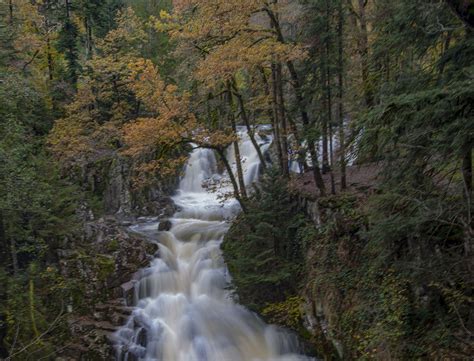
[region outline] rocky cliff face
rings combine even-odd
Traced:
[[[178,177],[172,177],[165,179],[161,179],[158,174],[154,176],[157,179],[145,186],[138,187],[136,181],[137,174],[131,160],[123,157],[119,153],[101,160],[98,160],[82,169],[82,180],[83,188],[93,194],[95,199],[99,202],[98,208],[102,214],[113,215],[120,217],[134,217],[139,216],[158,215],[165,208],[169,205],[169,195],[173,192],[177,185]]]
[[[351,336],[347,337],[341,334],[341,324],[345,321],[340,317],[343,312],[343,308],[358,300],[350,299],[351,295],[346,289],[340,287],[340,283],[330,279],[333,275],[344,279],[344,272],[356,266],[360,252],[361,241],[358,236],[359,231],[364,227],[364,220],[355,212],[358,204],[363,204],[369,194],[375,191],[378,172],[377,164],[370,165],[349,167],[348,172],[351,176],[351,182],[345,194],[323,198],[318,197],[311,175],[305,174],[297,178],[289,188],[298,206],[299,211],[306,215],[314,224],[316,232],[307,250],[305,257],[305,278],[299,295],[303,301],[302,309],[305,327],[311,335],[311,339],[320,353],[327,359],[351,359],[347,341]],[[331,275],[326,274],[331,271]]]
[[[135,274],[139,269],[148,265],[151,257],[157,253],[158,246],[127,231],[130,222],[120,222],[115,217],[109,216],[85,223],[83,236],[78,242],[70,241],[64,249],[58,250],[61,272],[66,279],[76,283],[77,288],[73,297],[67,301],[67,307],[68,315],[67,320],[72,338],[71,342],[61,353],[63,360],[104,360],[112,358],[113,352],[111,345],[111,337],[116,328],[124,323],[131,311],[130,307],[133,301],[133,290]]]
[[[113,358],[113,344],[112,335],[117,328],[125,323],[132,309],[134,285],[139,276],[137,272],[142,268],[147,266],[158,250],[157,245],[130,231],[129,227],[138,216],[168,216],[174,213],[174,206],[169,196],[175,185],[173,180],[157,182],[153,185],[140,189],[135,188],[133,182],[134,173],[128,160],[116,155],[115,158],[94,164],[92,168],[83,170],[84,187],[92,193],[99,206],[93,207],[86,201],[78,212],[82,222],[82,228],[76,236],[65,240],[57,252],[61,273],[74,287],[73,297],[65,301],[67,308],[67,321],[72,341],[60,352],[59,360],[77,361],[82,360],[105,360]]]
[[[455,324],[461,318],[462,311],[454,318],[446,305],[455,303],[440,290],[443,276],[448,275],[450,282],[464,273],[462,266],[466,259],[459,257],[458,273],[451,271],[455,266],[443,245],[421,247],[420,243],[433,234],[417,224],[417,237],[412,237],[402,229],[390,227],[390,218],[382,214],[385,229],[377,225],[378,215],[374,210],[375,200],[387,202],[381,190],[370,176],[376,167],[372,165],[358,168],[358,172],[348,178],[352,180],[348,191],[322,198],[309,191],[304,178],[298,180],[293,188],[293,194],[299,210],[312,220],[315,226],[308,243],[305,254],[305,273],[298,295],[302,300],[305,324],[313,343],[324,358],[345,360],[360,359],[392,360],[407,359],[464,359],[464,357],[452,356],[469,354],[469,344],[462,341],[463,327]],[[464,311],[464,317],[469,318],[469,307],[460,296],[453,307]],[[397,224],[406,224],[397,219]],[[389,206],[396,207],[391,201]],[[442,241],[448,243],[450,238]],[[464,333],[467,340],[470,336]],[[456,336],[451,338],[450,332]]]

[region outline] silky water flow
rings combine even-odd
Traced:
[[[218,192],[211,192],[205,184],[210,181],[225,181],[225,174],[219,174],[213,150],[198,148],[191,153],[177,192],[173,199],[179,209],[171,220],[172,224],[170,231],[157,232],[158,221],[148,220],[133,226],[133,231],[146,235],[153,242],[157,242],[159,246],[159,258],[154,259],[149,268],[144,269],[140,280],[136,282],[134,311],[125,325],[116,332],[116,356],[118,361],[300,361],[310,359],[298,354],[298,343],[295,336],[275,326],[265,324],[259,317],[234,301],[230,289],[230,278],[220,250],[220,244],[229,226],[229,220],[239,212],[239,205],[234,199],[222,200]],[[240,129],[240,145],[246,184],[250,185],[258,179],[260,165],[258,156],[246,132]],[[257,136],[263,152],[268,149],[271,139],[263,140]],[[227,159],[235,166],[235,157],[230,150]]]

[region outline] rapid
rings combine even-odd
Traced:
[[[191,153],[177,191],[173,199],[178,209],[171,220],[171,230],[158,232],[158,220],[148,220],[134,225],[131,230],[145,235],[159,246],[159,257],[154,259],[149,267],[143,270],[141,279],[136,283],[134,311],[125,325],[116,332],[116,359],[122,361],[298,361],[311,359],[298,354],[299,346],[295,336],[275,326],[265,324],[258,316],[237,303],[232,293],[231,280],[220,250],[220,245],[233,217],[241,210],[236,199],[222,197],[222,193],[229,193],[230,185],[224,185],[217,191],[209,191],[208,183],[226,183],[226,175],[218,171],[218,163],[212,150],[197,148]],[[240,145],[246,184],[250,185],[258,180],[260,163],[256,152],[246,132],[240,129]],[[271,139],[257,137],[263,153],[269,149]],[[230,149],[227,156],[230,163],[235,163],[234,154]]]

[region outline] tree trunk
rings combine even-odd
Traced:
[[[13,268],[13,272],[16,276],[17,273],[18,275],[19,267],[17,252],[16,242],[14,238],[10,238],[10,249],[12,264]]]
[[[49,36],[48,35],[46,40],[47,48],[47,61],[49,80],[52,81],[53,79],[53,70],[54,72],[53,65],[53,61],[51,52],[51,48]]]
[[[451,32],[447,32],[443,47],[443,56],[449,50],[451,39]],[[440,84],[442,82],[443,78],[443,74],[445,69],[446,63],[447,62],[441,62],[441,64],[439,68],[439,73],[438,84]]]
[[[305,128],[308,128],[310,125],[309,117],[307,113],[303,102],[303,98],[301,92],[301,87],[298,76],[295,69],[294,64],[290,61],[287,62],[287,67],[289,71],[292,82],[293,87],[295,90],[295,95],[300,112],[302,121]],[[320,190],[321,195],[325,195],[325,185],[320,171],[318,157],[316,148],[315,143],[313,139],[307,139],[307,143],[312,163],[313,171],[313,176],[315,183],[316,187]]]
[[[360,29],[359,46],[359,51],[361,58],[361,68],[363,87],[364,95],[367,108],[368,107],[372,107],[374,103],[372,91],[369,78],[369,56],[368,39],[368,35],[366,15],[366,8],[367,0],[358,0]]]
[[[462,173],[466,198],[470,201],[472,200],[472,189],[473,185],[472,176],[473,176],[472,171],[472,144],[468,144],[464,146],[462,163]]]
[[[92,57],[92,32],[91,23],[89,17],[85,17],[84,22],[84,24],[86,32],[86,42],[85,46],[86,52],[86,57],[87,59],[91,59]]]
[[[240,152],[238,140],[233,142],[233,145],[235,157],[237,171],[237,175],[239,184],[241,198],[245,200],[247,198],[247,194],[245,185],[242,165]],[[229,116],[231,124],[232,129],[235,135],[238,136],[237,129],[234,114],[234,108],[233,97],[231,89],[231,86],[228,82],[227,86],[228,90],[228,100],[230,109],[229,110]]]
[[[68,20],[70,17],[70,5],[69,0],[65,0],[66,17]]]
[[[465,234],[465,242],[464,246],[466,255],[470,254],[472,249],[472,237],[473,233],[472,214],[472,189],[473,185],[472,152],[472,143],[468,142],[463,148],[463,156],[461,170],[462,168],[462,174],[464,186],[465,199],[467,207],[467,215]]]
[[[333,129],[332,124],[329,124],[329,141],[330,161],[330,172],[331,192],[332,194],[336,194],[335,182],[333,168],[334,160],[333,133]]]
[[[239,191],[239,187],[236,179],[233,173],[231,166],[228,161],[225,154],[225,150],[220,148],[216,148],[216,150],[222,161],[226,169],[230,179],[233,189],[234,196],[239,203],[244,213],[248,211],[247,210],[246,205],[244,201],[241,197]]]
[[[8,253],[8,244],[4,224],[4,219],[2,210],[0,208],[0,267],[6,272],[7,265],[9,260]],[[8,333],[7,315],[3,309],[0,313],[0,358],[5,358],[8,356],[7,345],[5,345],[5,339]],[[7,298],[7,284],[4,284],[0,291],[0,301],[2,304],[6,304]]]
[[[474,28],[474,4],[472,0],[445,0],[450,7],[454,12],[465,24],[471,28]]]
[[[249,137],[256,151],[263,169],[266,169],[266,165],[265,160],[261,151],[260,147],[257,142],[255,138],[255,133],[254,129],[251,128],[248,116],[246,111],[245,106],[242,95],[240,93],[239,94],[234,84],[234,93],[236,96],[239,104],[241,116],[243,120],[246,127]]]
[[[270,99],[270,88],[268,84],[268,81],[263,68],[260,68],[260,72],[261,74],[264,87],[264,92],[268,100],[268,105],[267,114],[271,122],[272,126],[272,130],[275,142],[277,138],[275,123],[275,117],[273,95],[273,91],[272,94],[272,99]],[[272,78],[273,76],[273,70],[272,72]],[[280,163],[280,158],[279,161]]]
[[[8,6],[9,10],[9,24],[12,25],[13,25],[14,18],[13,17],[13,0],[9,0]]]
[[[326,15],[324,48],[324,52],[321,57],[322,58],[321,71],[321,80],[323,104],[326,116],[322,119],[322,172],[325,174],[330,172],[329,157],[329,129],[332,115],[331,110],[332,106],[331,101],[331,92],[330,69],[330,39],[329,35],[330,29],[330,17],[329,0],[326,0]]]
[[[283,171],[284,165],[283,161],[284,159],[283,151],[281,142],[280,129],[280,114],[278,108],[278,91],[277,86],[276,65],[272,63],[272,107],[274,123],[274,138],[277,149],[279,164],[280,169]]]
[[[332,37],[330,36],[331,32],[331,27],[330,20],[332,17],[329,0],[326,0],[326,37],[325,44],[326,86],[327,107],[326,144],[326,154],[328,151],[328,141],[329,143],[329,159],[326,159],[326,170],[330,173],[331,193],[335,195],[335,183],[333,171],[334,158],[333,151],[333,146],[332,101],[332,95],[331,66],[330,62],[331,56],[331,45]]]
[[[279,117],[281,126],[280,133],[281,140],[282,162],[283,167],[282,170],[283,176],[289,178],[289,167],[288,152],[287,135],[287,131],[286,116],[284,106],[284,98],[282,80],[282,68],[280,63],[276,63],[276,76],[277,100]]]
[[[9,259],[8,258],[8,243],[5,230],[3,211],[0,208],[0,267],[5,267],[8,263]]]
[[[295,91],[295,97],[300,111],[303,124],[307,129],[310,124],[308,115],[306,111],[301,90],[301,85],[296,70],[292,61],[287,61],[286,64],[289,71],[292,84]],[[313,174],[316,186],[320,191],[321,195],[325,195],[325,186],[320,172],[318,159],[317,157],[317,153],[313,139],[308,139],[307,142],[313,166]],[[277,34],[277,38],[280,42],[285,43],[279,22],[272,10],[266,6],[265,10],[269,17],[273,27]]]
[[[339,142],[340,164],[340,172],[341,190],[345,190],[347,188],[346,171],[346,156],[345,143],[344,126],[343,89],[344,60],[343,57],[343,37],[344,15],[343,5],[342,4],[343,0],[339,0],[338,9],[339,14],[338,23],[338,110]]]
[[[295,138],[296,143],[299,144],[300,144],[300,137],[298,132],[297,125],[294,119],[289,115],[288,110],[287,112],[285,108],[285,113],[287,116],[288,124],[289,122],[288,126],[291,132]]]
[[[29,285],[29,293],[28,291],[29,297],[29,307],[31,324],[33,332],[36,338],[37,338],[41,335],[40,334],[37,327],[35,313],[34,291],[34,282],[31,275],[30,274]]]

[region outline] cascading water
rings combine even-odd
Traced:
[[[191,155],[174,201],[180,210],[172,218],[172,229],[167,232],[157,232],[157,222],[147,222],[134,226],[134,230],[145,234],[158,241],[160,257],[155,259],[149,268],[143,270],[143,276],[135,288],[135,308],[126,325],[117,332],[117,361],[143,360],[148,361],[283,361],[309,360],[305,357],[297,355],[298,345],[295,337],[274,326],[267,325],[254,314],[233,301],[229,290],[230,279],[220,251],[220,244],[229,226],[228,219],[239,211],[239,204],[233,199],[222,202],[216,193],[208,192],[202,183],[209,179],[223,177],[217,173],[217,163],[212,151],[205,149],[195,149]],[[246,183],[250,184],[258,179],[259,159],[246,133],[241,130],[240,146]],[[259,139],[264,152],[270,144]],[[235,161],[234,155],[229,151],[228,158],[231,163]]]

